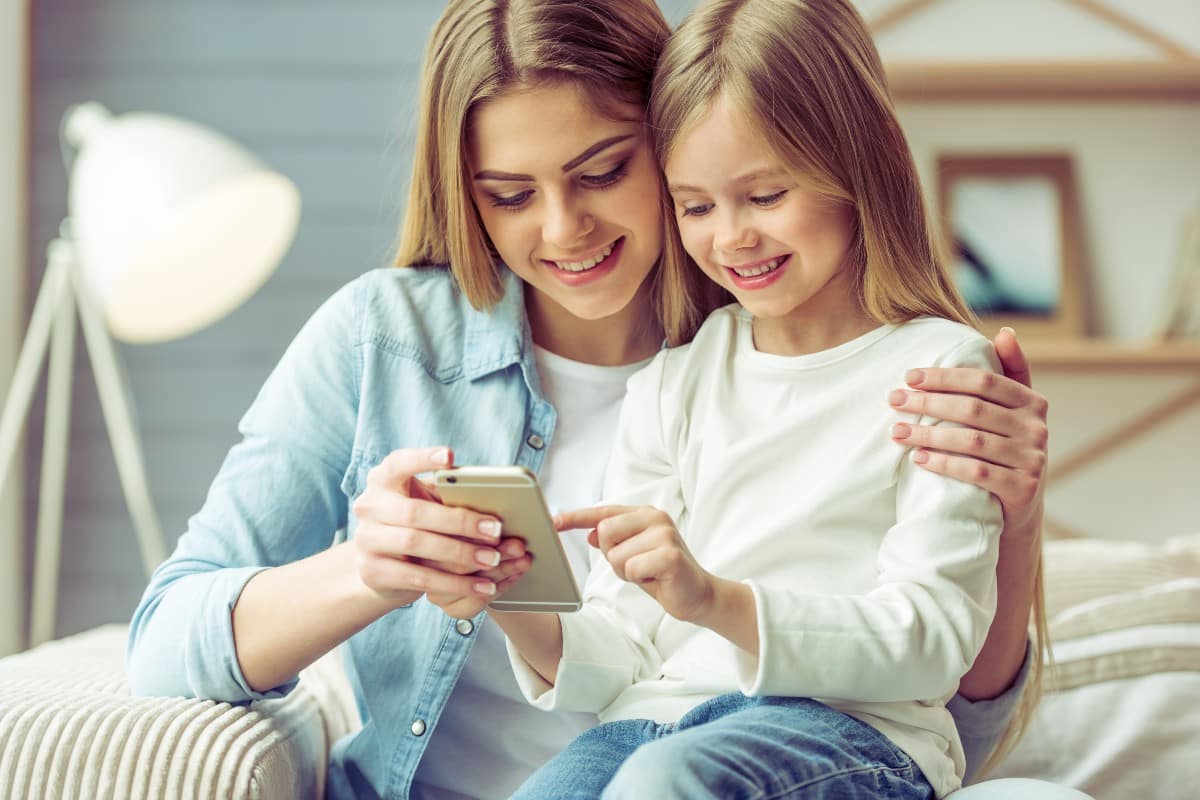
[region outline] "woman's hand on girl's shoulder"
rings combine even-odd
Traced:
[[[499,520],[465,509],[443,506],[431,489],[416,477],[420,473],[452,466],[453,454],[447,447],[395,450],[368,473],[367,486],[351,507],[358,524],[353,540],[356,548],[359,578],[368,589],[398,607],[412,603],[423,594],[456,597],[473,597],[486,603],[498,590],[494,578],[474,573],[499,566],[502,559]]]
[[[898,411],[931,416],[967,426],[962,428],[898,423],[892,429],[893,441],[913,447],[912,460],[926,470],[968,482],[994,493],[1003,505],[1006,531],[1029,529],[1035,531],[1039,528],[1047,460],[1047,398],[1032,389],[1029,365],[1011,329],[1004,328],[993,341],[1005,372],[1004,376],[973,368],[930,368],[910,370],[905,380],[914,391],[894,390],[888,400]]]

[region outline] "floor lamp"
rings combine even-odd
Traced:
[[[147,576],[165,557],[165,545],[148,486],[144,461],[122,365],[112,337],[132,343],[163,342],[193,333],[224,317],[244,302],[266,281],[290,246],[299,220],[300,197],[292,181],[270,170],[234,141],[193,123],[161,114],[135,113],[114,117],[100,104],[84,103],[67,110],[60,133],[69,172],[69,215],[47,252],[47,265],[0,420],[0,489],[7,480],[47,350],[49,361],[29,637],[33,646],[53,638],[68,449],[76,312],[80,320],[121,485],[131,515]]]

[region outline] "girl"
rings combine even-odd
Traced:
[[[643,121],[654,64],[670,31],[658,10],[645,0],[453,0],[437,23],[425,59],[412,185],[396,268],[371,271],[340,290],[305,325],[241,422],[242,441],[233,448],[171,558],[157,570],[133,618],[128,653],[129,680],[134,692],[244,702],[287,694],[301,669],[340,644],[365,725],[334,745],[327,779],[330,797],[493,797],[505,795],[596,719],[591,715],[543,714],[525,704],[505,657],[502,634],[481,615],[454,621],[425,599],[425,592],[467,595],[485,604],[501,581],[523,569],[520,544],[496,535],[495,521],[441,506],[415,476],[448,463],[522,464],[538,471],[552,503],[567,509],[596,503],[627,378],[667,340],[685,342],[708,308],[697,301],[699,274],[665,268],[680,255],[675,237],[664,252],[661,180]],[[926,468],[972,479],[1003,497],[1008,518],[1002,599],[1013,606],[989,642],[997,649],[964,679],[963,718],[985,731],[980,746],[990,748],[1019,694],[1038,525],[1044,399],[1014,380],[982,384],[979,370],[925,369],[923,381],[897,407],[928,403],[934,416],[965,421],[982,401],[982,452],[940,426],[915,425],[908,435],[932,454]],[[1015,372],[1027,382],[1014,340],[1007,339]],[[348,528],[348,540],[333,543],[339,528]],[[905,367],[935,367],[919,358]]]
[[[598,712],[606,723],[580,737],[517,791],[516,798],[943,797],[961,785],[966,763],[947,702],[984,643],[994,611],[1001,508],[986,491],[922,471],[901,447],[881,443],[893,419],[869,400],[889,390],[913,360],[953,367],[995,368],[992,345],[976,332],[937,255],[912,160],[887,95],[882,67],[862,20],[845,0],[708,0],[684,22],[667,45],[655,79],[650,119],[684,247],[701,271],[738,301],[709,316],[690,345],[664,352],[630,380],[604,492],[615,505],[562,514],[561,528],[593,528],[588,538],[606,557],[588,578],[583,611],[560,616],[491,612],[509,637],[513,668],[527,698],[546,709]]]

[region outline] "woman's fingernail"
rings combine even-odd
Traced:
[[[524,546],[520,541],[514,540],[510,540],[505,543],[501,549],[504,555],[510,558],[518,558],[524,554]]]
[[[449,450],[445,447],[434,452],[433,456],[433,460],[435,463],[444,465],[449,463]]]
[[[501,523],[497,520],[483,520],[478,524],[478,529],[481,534],[494,538],[499,538],[501,531]]]
[[[912,461],[917,464],[926,464],[929,460],[929,453],[924,450],[915,450],[910,457]]]
[[[911,433],[911,426],[906,423],[895,423],[892,428],[892,437],[900,439],[904,439],[909,437]]]
[[[494,583],[490,582],[481,582],[483,581],[474,583],[474,588],[478,593],[489,596],[494,595],[496,591],[496,587]]]
[[[907,372],[905,376],[905,382],[910,385],[917,386],[924,382],[926,375],[924,370],[914,369]]]
[[[475,552],[475,558],[477,562],[485,566],[493,567],[499,564],[501,558],[501,554],[495,550],[480,549]]]
[[[907,398],[907,392],[897,389],[889,392],[889,403],[894,406],[900,406],[904,404]]]

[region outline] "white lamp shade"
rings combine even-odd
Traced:
[[[70,175],[69,202],[72,234],[82,270],[114,336],[129,342],[158,342],[180,337],[204,328],[238,307],[268,279],[290,246],[298,224],[301,198],[293,182],[269,169],[233,140],[196,124],[161,114],[133,113],[114,118],[100,105],[90,102],[73,108],[64,118],[63,137],[78,150]]]

